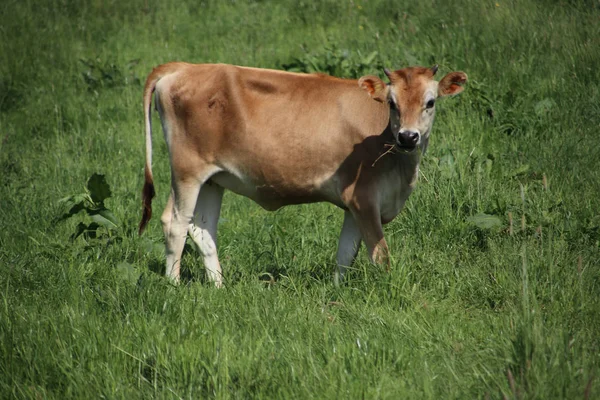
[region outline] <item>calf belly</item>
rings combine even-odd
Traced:
[[[242,196],[250,198],[266,210],[273,211],[287,205],[319,202],[326,201],[341,206],[341,201],[337,200],[332,194],[332,190],[328,190],[328,186],[324,187],[301,187],[289,185],[282,185],[272,182],[263,182],[257,181],[225,171],[221,171],[210,178],[211,182]]]

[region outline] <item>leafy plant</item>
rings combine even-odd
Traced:
[[[60,217],[59,221],[63,221],[81,213],[83,211],[87,217],[85,222],[79,222],[74,233],[71,236],[72,241],[83,235],[84,238],[89,239],[111,238],[118,229],[118,221],[112,212],[105,206],[104,201],[109,198],[112,194],[104,175],[94,173],[88,180],[85,192],[64,198],[58,201],[65,204],[70,208],[67,212]]]
[[[109,61],[103,61],[98,58],[96,59],[80,59],[80,61],[86,68],[82,73],[83,79],[89,90],[94,91],[104,88],[111,88],[125,86],[129,84],[140,84],[140,79],[133,74],[132,69],[139,63],[139,59],[132,60],[127,63],[125,67],[120,67],[114,63]]]
[[[306,46],[302,46],[303,54],[286,64],[282,64],[282,68],[294,72],[314,73],[319,72],[325,73],[333,76],[349,78],[357,78],[364,75],[383,70],[383,64],[377,50],[365,55],[358,51],[353,51],[338,48],[335,44],[327,44],[323,50],[314,52],[309,51]]]

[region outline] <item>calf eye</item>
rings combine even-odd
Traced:
[[[430,109],[434,107],[435,101],[434,99],[430,99],[426,104],[426,108],[429,109]]]

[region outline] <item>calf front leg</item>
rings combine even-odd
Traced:
[[[381,219],[378,207],[364,206],[359,209],[353,210],[353,215],[359,228],[368,251],[369,257],[371,261],[377,264],[384,264],[388,273],[390,270],[389,249],[385,239]]]

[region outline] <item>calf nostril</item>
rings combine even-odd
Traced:
[[[410,132],[405,132],[405,136],[407,144],[414,145],[418,142],[419,137],[419,133],[415,131],[408,131]]]

